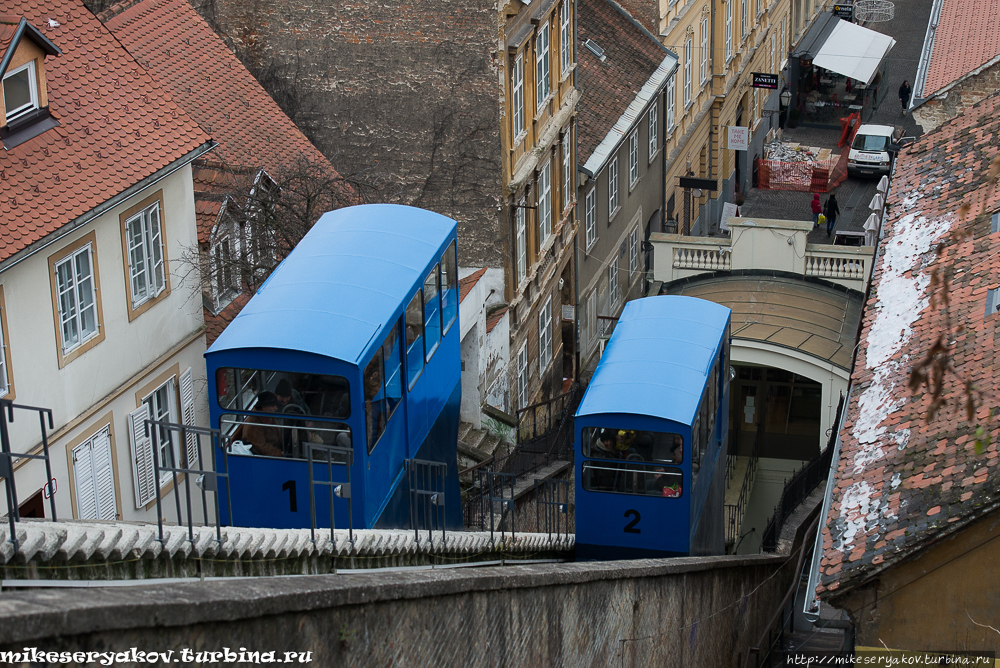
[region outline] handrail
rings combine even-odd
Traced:
[[[735,542],[748,503],[749,497],[759,458],[758,446],[760,439],[760,434],[758,429],[751,452],[749,464],[742,483],[740,493],[735,506],[729,506],[735,510],[728,514],[726,543]]]
[[[775,623],[782,615],[789,601],[793,599],[800,585],[800,578],[796,576],[801,572],[807,547],[808,536],[813,535],[820,519],[817,515],[803,534],[804,538],[799,548],[799,554],[795,571],[789,589],[764,629],[756,645],[750,648],[744,661],[743,668],[749,668],[751,654],[755,654],[757,658],[756,666],[760,666],[760,649],[767,637],[767,654],[769,658],[773,643],[770,636]]]

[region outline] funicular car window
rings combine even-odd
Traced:
[[[585,458],[619,459],[640,462],[659,462],[677,464],[683,462],[683,438],[680,434],[642,430],[593,427],[583,428],[582,439],[582,450]]]
[[[628,494],[669,498],[680,498],[683,492],[683,474],[680,468],[636,463],[629,461],[584,461],[583,466],[583,488],[588,491]]]
[[[352,448],[352,431],[346,423],[303,417],[290,416],[286,414],[272,414],[268,411],[258,415],[223,414],[220,419],[221,431],[228,436],[229,455],[248,455],[303,459],[307,457],[306,444],[319,444]]]
[[[221,426],[224,435],[232,441],[241,442],[231,452],[281,457],[303,457],[302,443],[309,442],[351,446],[350,428],[339,420],[350,418],[351,408],[350,385],[346,378],[336,375],[312,374],[255,369],[221,368],[216,372],[217,400],[221,409],[234,412],[223,416]],[[235,413],[258,413],[250,416]]]
[[[386,417],[386,402],[383,381],[384,366],[383,361],[383,351],[380,346],[367,366],[363,377],[364,383],[366,430],[368,453],[371,453],[385,429]]]

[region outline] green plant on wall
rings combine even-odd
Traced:
[[[482,422],[482,426],[488,433],[496,436],[506,442],[513,442],[513,428],[492,417],[483,417]]]

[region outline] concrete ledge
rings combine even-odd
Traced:
[[[494,592],[618,580],[656,578],[715,571],[766,568],[778,575],[786,558],[774,555],[733,556],[673,559],[526,565],[517,567],[452,570],[393,571],[359,574],[343,572],[333,575],[262,578],[171,585],[150,583],[148,587],[86,589],[38,589],[27,591],[5,591],[0,599],[0,647],[45,638],[127,629],[175,627],[321,610],[346,606],[438,597],[475,592]]]

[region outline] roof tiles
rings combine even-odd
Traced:
[[[925,136],[898,157],[889,204],[891,215],[885,224],[852,381],[852,390],[840,436],[841,448],[823,540],[818,593],[827,597],[850,589],[1000,506],[999,421],[989,413],[1000,390],[1000,315],[987,307],[988,290],[998,287],[1000,233],[991,231],[991,215],[1000,205],[995,176],[990,177],[991,164],[1000,154],[995,138],[1000,132],[1000,95],[995,93]],[[925,419],[931,400],[924,387],[912,394],[908,388],[909,373],[926,355],[940,335],[954,372],[944,382],[946,405],[930,423]],[[965,416],[963,382],[969,382],[982,395],[972,421]],[[983,428],[991,438],[977,453],[976,428]],[[936,278],[948,275],[947,304]],[[958,213],[964,204],[970,207],[966,216]]]
[[[50,113],[61,124],[24,143],[0,152],[0,260],[5,260],[207,143],[210,138],[148,75],[79,0],[52,0],[29,3],[0,0],[0,13],[19,12],[64,53],[45,58]]]
[[[579,75],[578,86],[583,94],[579,103],[578,158],[580,164],[585,163],[625,111],[663,61],[668,52],[647,32],[617,5],[607,0],[578,0],[578,61]],[[602,62],[584,44],[590,38],[605,51],[606,59]]]
[[[228,165],[277,167],[279,163],[290,164],[301,155],[316,163],[329,164],[186,0],[146,0],[128,7],[105,21],[106,25],[122,43],[174,97],[190,116],[206,129],[219,144],[216,154]]]
[[[940,18],[934,36],[934,43],[926,77],[923,94],[927,97],[1000,54],[1000,4],[995,0],[945,0],[942,6]]]

